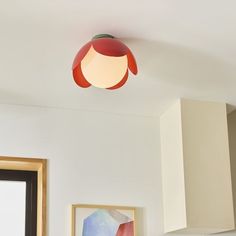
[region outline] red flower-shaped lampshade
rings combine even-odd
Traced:
[[[85,88],[89,87],[92,85],[99,88],[114,89],[119,88],[124,85],[128,78],[128,68],[133,74],[137,75],[137,65],[134,57],[132,53],[128,47],[120,41],[114,38],[113,36],[104,34],[106,35],[99,35],[95,36],[92,40],[83,46],[77,54],[74,60],[73,67],[73,76],[75,81],[78,86]]]

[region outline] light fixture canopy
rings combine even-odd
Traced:
[[[129,70],[136,75],[138,71],[136,62],[134,57],[130,49],[123,43],[117,39],[113,36],[108,34],[100,34],[93,37],[91,41],[84,45],[77,54],[74,60],[72,69],[74,79],[77,85],[83,88],[87,88],[92,85],[99,88],[113,89],[117,89],[124,85],[128,78],[128,70]]]

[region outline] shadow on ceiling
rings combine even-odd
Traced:
[[[230,87],[235,83],[236,73],[236,67],[227,63],[219,58],[206,54],[206,53],[181,46],[170,44],[170,43],[150,41],[141,39],[121,39],[129,46],[136,56],[139,68],[140,75],[154,80],[172,84],[189,88],[200,89],[202,88],[207,89],[214,89],[214,87]]]

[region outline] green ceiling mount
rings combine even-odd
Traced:
[[[109,34],[97,34],[99,35],[95,35],[92,39],[93,40],[103,38],[115,38],[115,37]]]

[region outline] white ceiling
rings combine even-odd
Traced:
[[[177,98],[180,97],[227,102],[236,105],[236,0],[121,0],[117,1],[107,0],[94,1],[88,0],[39,0],[8,0],[1,2],[0,15],[0,103],[33,105],[131,114],[146,115],[158,115]],[[88,41],[94,35],[100,33],[109,33],[123,40],[132,50],[136,57],[139,68],[139,73],[137,77],[131,76],[125,86],[118,90],[113,91],[93,88],[83,89],[76,86],[71,76],[71,67],[74,56],[81,46]]]

